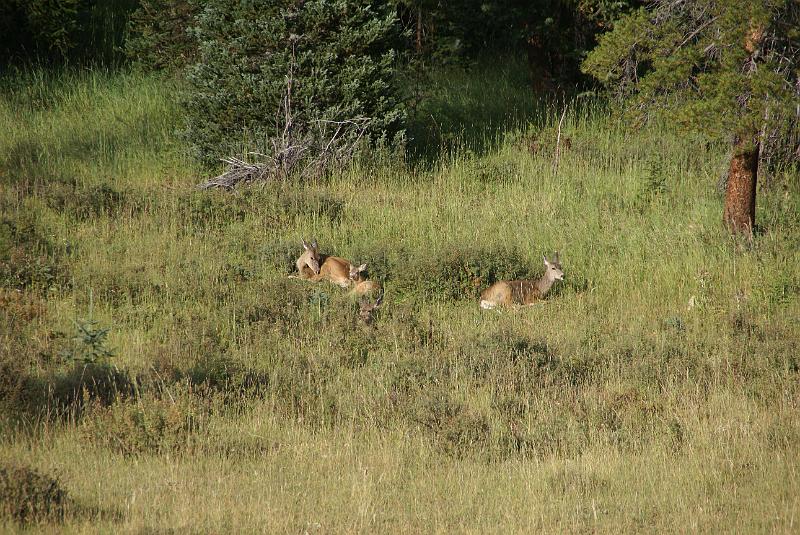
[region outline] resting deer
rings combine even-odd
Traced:
[[[480,298],[480,308],[489,309],[499,306],[525,306],[533,304],[537,300],[543,299],[556,280],[563,280],[564,276],[558,257],[557,251],[550,262],[544,255],[545,273],[537,280],[523,280],[499,281],[489,287],[482,292]]]
[[[318,250],[318,245],[316,240],[312,241],[310,245],[303,240],[302,243],[305,250],[303,254],[297,259],[296,264],[299,274],[293,277],[314,281],[326,280],[345,288],[349,286],[351,282],[349,276],[350,270],[352,266],[350,262],[343,258],[321,254]]]
[[[349,279],[353,284],[352,293],[359,296],[379,292],[382,288],[381,284],[376,281],[368,280],[365,275],[367,264],[362,264],[359,266],[351,266],[349,272]]]
[[[318,251],[318,245],[315,239],[309,244],[303,238],[302,243],[304,250],[301,256],[297,259],[296,264],[298,275],[292,277],[304,279],[310,279],[320,273],[320,264],[322,261],[322,256]]]
[[[381,305],[384,295],[382,291],[374,303],[370,303],[367,301],[362,301],[360,304],[360,310],[359,314],[360,318],[365,325],[371,326],[374,319],[374,315],[376,310]]]

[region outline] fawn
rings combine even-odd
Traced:
[[[524,280],[498,281],[483,291],[480,296],[480,307],[484,309],[491,309],[497,306],[525,306],[533,304],[537,300],[543,299],[555,282],[564,278],[557,251],[550,262],[544,255],[545,273],[537,280]]]
[[[373,304],[363,300],[360,304],[360,310],[359,315],[361,320],[364,324],[368,326],[372,326],[376,309],[380,307],[384,296],[382,291]]]
[[[351,292],[356,295],[360,296],[381,291],[382,287],[380,283],[367,279],[365,273],[368,264],[362,264],[359,266],[351,266],[349,272],[349,279],[353,284],[353,288]]]
[[[310,245],[303,240],[302,243],[304,250],[303,254],[297,259],[296,264],[299,274],[293,277],[314,281],[327,280],[342,287],[348,287],[351,282],[349,276],[351,267],[351,263],[343,258],[321,254],[318,250],[317,240],[313,240]]]

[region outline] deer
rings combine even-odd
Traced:
[[[367,326],[372,326],[376,309],[381,306],[384,295],[382,291],[373,304],[366,301],[362,301],[360,304],[359,316],[362,322]]]
[[[349,272],[349,279],[353,285],[351,293],[358,296],[361,296],[382,291],[382,285],[376,281],[370,280],[367,279],[366,274],[367,265],[366,263],[359,266],[351,266]]]
[[[290,276],[293,278],[298,278],[306,280],[315,281],[327,280],[346,289],[351,283],[349,276],[351,267],[351,263],[346,259],[338,257],[326,255],[319,253],[317,241],[313,240],[310,244],[302,240],[304,251],[302,255],[297,259],[296,264],[298,271],[298,275]]]
[[[323,259],[318,250],[318,245],[315,239],[309,244],[302,238],[302,244],[304,251],[296,261],[298,275],[293,275],[289,278],[311,279],[315,276],[319,275],[320,271],[320,265]]]
[[[559,254],[557,251],[550,261],[543,255],[545,272],[538,280],[522,280],[498,281],[481,292],[480,299],[480,308],[485,309],[492,309],[498,306],[529,306],[544,298],[555,282],[563,280],[564,276],[559,259]]]

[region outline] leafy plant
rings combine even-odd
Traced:
[[[115,355],[114,350],[107,347],[106,344],[110,328],[98,328],[98,321],[90,319],[75,321],[76,332],[71,345],[61,351],[61,355],[64,360],[88,364],[105,363],[111,357]]]

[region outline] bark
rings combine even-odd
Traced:
[[[755,223],[755,213],[757,178],[759,157],[759,144],[745,138],[740,138],[735,142],[733,155],[731,159],[726,190],[723,220],[725,225],[731,233],[752,235]]]

